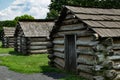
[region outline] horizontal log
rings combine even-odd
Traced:
[[[47,46],[26,46],[29,47],[30,50],[40,50],[47,49]]]
[[[53,51],[58,52],[64,53],[64,49],[62,48],[54,48]]]
[[[55,63],[54,62],[54,66],[58,68],[59,69],[63,70],[64,68],[59,65]]]
[[[59,58],[55,58],[54,61],[55,63],[64,68],[65,66],[65,61],[64,60]]]
[[[76,44],[78,45],[85,46],[94,46],[98,44],[99,42],[100,41],[95,41],[91,42],[93,41],[89,42],[88,42],[77,40]]]
[[[80,21],[77,19],[67,19],[69,20],[64,20],[62,23],[63,25],[72,24],[78,23]]]
[[[54,44],[54,48],[64,48],[64,45]]]
[[[34,46],[39,45],[49,45],[51,43],[49,42],[31,42],[30,45],[32,46],[36,45]]]
[[[65,58],[65,57],[64,53],[56,52],[54,52],[54,55],[60,58]]]
[[[120,50],[116,51],[114,49],[114,55],[119,56],[120,56]]]
[[[77,36],[77,41],[81,40],[79,41],[86,41],[84,42],[88,41],[89,42],[94,40],[94,37],[92,36],[84,36],[80,37],[82,36]]]
[[[82,72],[80,70],[79,75],[79,76],[83,77],[89,80],[93,80],[93,75],[88,73]]]
[[[62,40],[63,42],[64,38],[65,37],[57,37],[53,39],[56,41],[61,41]]]
[[[120,64],[116,65],[115,66],[114,64],[113,69],[117,70],[120,70]]]
[[[95,76],[94,75],[93,80],[105,80],[103,76]]]
[[[78,36],[82,36],[80,37],[85,36],[92,36],[94,33],[91,31],[84,30],[86,31],[84,31],[80,30],[82,31],[79,30],[77,31],[69,31],[59,32],[55,35],[53,36],[56,37],[64,37],[64,35],[71,35],[76,34]]]
[[[60,27],[59,31],[67,31],[76,30],[80,30],[81,29],[82,30],[87,28],[83,25],[83,23],[79,24],[66,25]]]
[[[45,50],[28,50],[28,53],[30,53],[34,54],[35,52],[35,54],[40,53],[47,53],[49,51]]]
[[[120,60],[120,56],[109,56],[108,59],[113,60]]]
[[[78,63],[89,65],[94,65],[96,63],[95,59],[87,56],[79,56],[79,58],[77,60]]]
[[[89,73],[93,73],[92,70],[93,66],[83,65],[84,64],[79,64],[77,67],[78,70]]]
[[[76,17],[72,14],[68,14],[65,19],[74,19]]]
[[[33,42],[39,42],[44,41],[48,41],[48,39],[44,38],[27,38],[28,41]]]
[[[58,44],[63,45],[64,44],[64,40],[53,40],[53,44]]]
[[[76,51],[78,55],[84,54],[85,55],[94,55],[94,53],[92,51],[88,50],[81,50],[77,49],[77,51]]]
[[[117,76],[117,72],[114,70],[107,70],[104,72],[104,76],[109,80],[114,80]]]

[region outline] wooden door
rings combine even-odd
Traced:
[[[76,52],[76,35],[66,35],[65,38],[65,69],[70,72],[76,72],[76,55],[77,57]]]

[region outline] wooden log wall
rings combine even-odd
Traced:
[[[21,26],[18,27],[17,36],[15,36],[15,49],[14,47],[15,51],[19,52],[23,52],[21,50],[21,45],[20,47],[21,43],[21,37],[23,33],[22,29],[19,27]]]
[[[48,49],[50,49],[46,47],[51,46],[51,44],[48,40],[48,39],[44,37],[45,38],[39,38],[41,37],[36,38],[38,37],[34,38],[30,37],[32,38],[27,38],[23,40],[22,48],[25,48],[22,50],[29,54],[35,54],[44,53],[48,53]],[[25,43],[27,44],[24,44]],[[24,52],[23,51],[23,53],[24,53]]]
[[[2,46],[5,48],[9,47],[8,46],[8,38],[4,36],[3,35],[2,42]]]
[[[70,35],[75,34],[76,36],[76,46],[77,60],[76,58],[77,64],[77,73],[81,76],[85,77],[92,80],[93,78],[92,69],[95,63],[96,63],[95,60],[95,56],[92,51],[93,51],[92,47],[98,44],[100,42],[95,40],[93,35],[94,33],[94,32],[86,28],[88,27],[86,26],[81,22],[79,22],[79,20],[75,18],[71,15],[69,15],[66,17],[68,18],[63,21],[62,25],[57,33],[53,36],[54,38],[54,40],[52,41],[54,45],[53,50],[53,54],[51,54],[49,55],[49,59],[51,59],[51,62],[48,63],[52,66],[55,66],[61,69],[64,69],[65,67],[65,43],[64,45],[65,41],[64,36],[66,35]]]
[[[75,34],[76,36],[76,46],[77,60],[76,58],[77,64],[77,73],[81,76],[86,78],[90,80],[107,80],[105,79],[111,80],[115,80],[116,77],[118,75],[115,73],[120,73],[120,56],[118,56],[120,51],[120,44],[118,39],[118,41],[114,40],[114,45],[119,45],[118,47],[114,47],[114,49],[111,48],[112,45],[111,44],[106,47],[107,46],[103,44],[105,43],[110,42],[108,41],[106,42],[106,38],[105,40],[100,40],[99,37],[101,36],[96,36],[94,35],[99,35],[94,32],[94,31],[91,30],[85,25],[77,19],[72,15],[68,15],[65,20],[63,20],[62,24],[58,32],[51,37],[53,37],[53,41],[52,41],[54,46],[53,47],[51,51],[49,53],[51,54],[48,57],[50,60],[49,64],[52,66],[54,66],[60,69],[65,69],[65,40],[64,36],[66,35],[70,35]],[[111,56],[110,56],[113,52],[115,54]],[[117,72],[115,71],[113,70],[117,70]],[[120,80],[118,79],[116,79],[116,80]],[[110,75],[111,73],[111,77]]]
[[[14,46],[15,38],[13,37],[6,37],[4,36],[2,41],[3,45],[2,43],[3,47],[8,48],[9,47],[13,48]]]
[[[114,67],[113,65],[114,71],[115,69],[118,74],[117,78],[120,79],[120,38],[114,38],[113,41],[113,55],[109,57],[114,63]],[[116,78],[116,80],[117,80],[117,79]]]

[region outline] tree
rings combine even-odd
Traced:
[[[49,6],[50,11],[47,15],[47,19],[48,18],[52,19],[50,18],[55,19],[56,19],[60,12],[62,7],[62,5],[74,5],[84,7],[91,7],[106,8],[120,8],[120,0],[51,0],[51,4]]]
[[[25,19],[29,20],[27,19],[32,20],[35,18],[32,16],[27,14],[23,14],[25,15],[15,17],[14,21],[15,19],[15,21],[24,20],[22,19],[26,20]]]

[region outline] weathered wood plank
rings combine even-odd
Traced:
[[[113,60],[120,60],[120,56],[108,56],[108,59]]]
[[[80,30],[81,29],[82,30],[87,28],[83,25],[83,23],[79,24],[66,25],[60,27],[59,31],[69,31],[76,30]]]
[[[54,36],[60,36],[69,35],[72,34],[70,35],[75,34],[81,36],[92,36],[93,34],[93,32],[91,31],[83,30],[85,31],[80,30],[82,31],[79,30],[77,31],[63,31],[65,32],[61,31],[63,32],[59,32]]]
[[[77,19],[67,19],[62,22],[63,25],[72,24],[78,23],[80,21]]]
[[[91,51],[83,50],[79,50],[79,49],[76,51],[79,56],[80,54],[83,55],[83,54],[86,55],[93,55],[95,54]]]
[[[92,70],[93,66],[83,65],[84,64],[79,64],[77,67],[78,70],[83,71],[89,73],[93,73]]]
[[[41,41],[43,42],[48,40],[45,38],[26,38],[31,42],[40,42],[38,41],[42,42]]]
[[[54,52],[54,55],[60,58],[65,58],[65,57],[64,53],[56,52]]]
[[[98,41],[89,41],[91,42],[87,41],[89,42],[85,41],[87,42],[83,41],[77,40],[76,44],[78,45],[85,46],[94,46],[98,44],[100,42]]]
[[[94,40],[93,36],[84,36],[80,37],[82,36],[77,36],[77,41],[83,41],[87,42],[92,41]]]
[[[34,50],[36,50],[47,49],[47,46],[29,46],[29,49]]]
[[[89,65],[94,65],[96,62],[94,58],[94,56],[84,55],[80,55],[77,60],[78,63]]]
[[[63,59],[57,58],[55,58],[54,61],[55,63],[64,68],[65,67],[65,63]]]
[[[55,63],[54,62],[54,66],[58,68],[59,69],[65,69],[59,65]]]
[[[62,48],[56,48],[52,49],[56,52],[59,52],[64,53],[64,49]]]
[[[90,80],[93,80],[93,75],[88,73],[82,72],[80,70],[79,75],[80,76]]]
[[[60,45],[64,44],[64,40],[54,40],[53,43],[56,44],[62,44]]]
[[[50,42],[32,42],[31,41],[30,46],[34,46],[41,45],[39,46],[45,45],[43,46],[47,45],[46,46],[50,44]]]
[[[31,54],[37,53],[35,54],[40,53],[47,53],[49,51],[45,50],[28,50],[28,53],[33,53]]]
[[[65,19],[74,19],[76,17],[72,14],[68,14]]]

